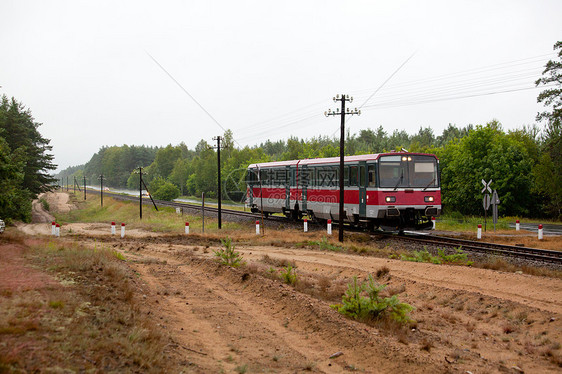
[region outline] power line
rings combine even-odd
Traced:
[[[547,60],[543,57],[556,55],[553,53],[548,53],[550,54],[541,55],[523,59],[516,60],[508,62],[490,65],[485,66],[441,75],[399,83],[396,83],[391,86],[393,89],[418,84],[442,80],[449,78],[460,77],[498,70],[505,70],[506,68],[535,63],[540,63],[543,67]],[[371,89],[363,89],[356,92],[367,91]],[[528,61],[530,60],[537,60],[535,61]],[[526,61],[528,62],[521,62]]]
[[[540,87],[529,87],[497,91],[474,94],[468,94],[460,96],[448,97],[442,97],[433,99],[417,100],[419,101],[402,102],[398,101],[378,104],[374,104],[364,107],[367,109],[374,108],[372,109],[383,108],[398,107],[431,103],[435,102],[456,100],[460,99],[477,97],[494,95],[506,93],[522,91],[534,89],[542,89],[550,86],[544,86]]]
[[[387,82],[391,80],[394,75],[398,73],[401,69],[415,54],[415,51],[411,56],[406,59],[392,74],[377,88],[358,108],[360,112],[361,108],[366,105],[369,100],[386,85]],[[337,130],[331,135],[333,136],[336,134]]]
[[[146,51],[145,51],[150,58],[175,82],[178,87],[182,90],[211,118],[225,133],[227,131],[199,102],[173,77],[152,55]],[[233,138],[233,139],[240,147],[240,144]]]
[[[532,89],[532,87],[521,87],[520,85],[527,83],[526,78],[535,80],[538,76],[539,67],[524,67],[533,64],[541,63],[541,68],[546,62],[545,57],[554,56],[555,52],[541,55],[450,73],[437,76],[400,83],[396,83],[386,86],[386,84],[414,55],[410,56],[386,81],[369,96],[359,108],[370,107],[414,105],[418,103],[402,104],[404,100],[436,100],[436,95],[444,91],[456,96],[445,100],[460,99],[459,95],[472,97],[519,91],[523,88]],[[243,129],[259,128],[259,132],[254,132],[242,138],[245,141],[258,138],[262,135],[269,133],[271,129],[288,129],[298,125],[303,126],[309,126],[302,123],[319,116],[316,109],[304,112],[300,111],[318,105],[315,103],[266,121],[256,123]],[[367,105],[374,95],[382,90],[385,94],[377,96],[377,100],[383,100],[388,99],[384,104],[378,103]],[[404,91],[417,94],[405,97]],[[467,89],[486,89],[486,92],[476,91]],[[523,67],[522,69],[508,71],[510,68]],[[371,91],[373,89],[362,89],[355,92]],[[505,86],[507,82],[513,82],[513,85]],[[427,83],[437,83],[428,87]],[[497,72],[502,70],[506,72]]]

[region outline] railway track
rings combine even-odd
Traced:
[[[438,236],[432,236],[416,234],[409,234],[401,236],[395,236],[396,240],[409,241],[414,241],[418,243],[443,247],[456,248],[461,247],[463,251],[481,254],[502,256],[550,263],[555,264],[562,265],[562,251],[558,251],[517,246],[506,245],[493,243],[467,240],[462,239]]]
[[[393,233],[382,232],[375,234],[390,237],[396,240],[408,242],[413,242],[445,248],[455,248],[462,247],[462,251],[485,255],[492,255],[536,261],[562,266],[562,251],[557,251],[517,246],[506,245],[439,236],[414,234],[400,235]],[[174,202],[158,200],[154,200],[157,206],[165,206],[177,208],[182,208],[198,212],[202,210],[201,205],[181,202]],[[261,215],[255,213],[221,208],[222,214],[246,218],[254,220],[261,219]],[[138,201],[138,197],[127,195],[108,192],[104,192],[105,195],[121,200]],[[287,218],[280,216],[263,217],[270,221],[287,222]],[[204,206],[205,213],[218,214],[218,208],[214,207]],[[93,190],[87,190],[88,193],[100,195],[100,191]],[[151,200],[147,198],[143,199],[143,204],[152,204]],[[347,231],[358,231],[357,229],[346,227]]]
[[[159,200],[153,199],[157,206],[163,206],[188,209],[194,211],[201,212],[203,207],[199,204],[193,204],[189,203]],[[240,217],[245,217],[253,219],[261,219],[261,215],[259,214],[231,209],[220,208],[223,215],[232,215]],[[137,201],[138,203],[139,197],[109,192],[104,192],[103,194],[118,200]],[[218,214],[218,208],[210,206],[205,206],[204,209],[206,215],[208,213],[213,214]],[[276,216],[270,216],[266,219],[273,221],[286,221],[286,217]],[[143,198],[143,205],[152,205],[150,198]],[[100,195],[100,191],[96,190],[90,190],[88,189],[86,193]]]

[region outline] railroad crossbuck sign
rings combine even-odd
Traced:
[[[500,202],[497,192],[497,190],[494,190],[493,193],[491,201],[493,214],[494,231],[495,231],[498,218],[498,209],[497,207]]]
[[[484,187],[481,192],[481,193],[485,193],[485,194],[483,198],[483,207],[486,212],[489,208],[491,203],[490,195],[488,194],[492,192],[490,185],[492,181],[492,179],[487,183],[483,178],[481,183],[485,186]]]
[[[484,193],[487,189],[488,193],[489,193],[493,192],[492,191],[490,187],[491,182],[492,184],[492,178],[487,184],[483,178],[481,181],[484,186],[484,187],[481,192],[482,193]]]

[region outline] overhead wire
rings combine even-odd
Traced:
[[[148,56],[167,74],[170,79],[175,82],[177,86],[195,102],[207,115],[209,117],[225,132],[227,131],[211,114],[211,113],[204,108],[195,98],[195,97],[190,94],[168,71],[147,51],[145,51]],[[237,140],[233,138],[234,142],[236,142],[240,147],[240,145]]]
[[[552,57],[554,53],[537,56],[455,72],[427,78],[404,82],[399,82],[386,86],[383,91],[381,87],[365,99],[361,107],[367,110],[415,105],[435,102],[494,95],[536,89],[534,84],[546,62],[546,57]],[[242,139],[257,138],[269,133],[271,127],[286,129],[291,128],[297,125],[304,127],[303,123],[321,115],[312,112],[300,113],[296,112],[290,112],[290,119],[283,122],[274,121],[257,123],[253,125],[261,128],[259,132],[250,134]],[[360,92],[372,92],[372,89],[361,89],[356,96],[361,101],[363,97]],[[377,97],[374,103],[367,105],[378,91],[384,93]],[[540,66],[529,66],[540,62]],[[261,129],[262,124],[267,126]],[[389,79],[382,84],[384,86]],[[316,105],[312,104],[304,108]],[[283,120],[282,116],[277,120]],[[403,63],[398,70],[405,64]]]

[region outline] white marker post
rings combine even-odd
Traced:
[[[304,220],[303,226],[304,224],[304,232],[308,232],[308,223],[306,217]]]
[[[256,235],[259,235],[260,233],[260,221],[258,220],[256,220]]]
[[[520,221],[518,220],[516,220],[516,231],[520,231]]]
[[[482,225],[480,224],[478,224],[477,235],[477,239],[481,239],[482,237]]]
[[[60,237],[60,225],[58,224],[56,224],[55,235],[56,237]]]
[[[330,219],[328,219],[327,224],[327,233],[328,235],[332,235],[332,220]]]
[[[432,222],[432,229],[435,230],[436,228],[436,221],[435,217],[433,217],[431,218]]]
[[[56,235],[56,222],[54,221],[52,221],[51,231],[51,235],[54,236]]]
[[[543,225],[541,224],[539,224],[538,229],[538,240],[543,240]]]
[[[124,238],[125,234],[125,225],[123,222],[121,225],[121,238]]]
[[[189,234],[189,222],[186,222],[185,225],[185,233],[186,235]]]
[[[115,222],[111,222],[111,235],[115,235],[116,233]]]

